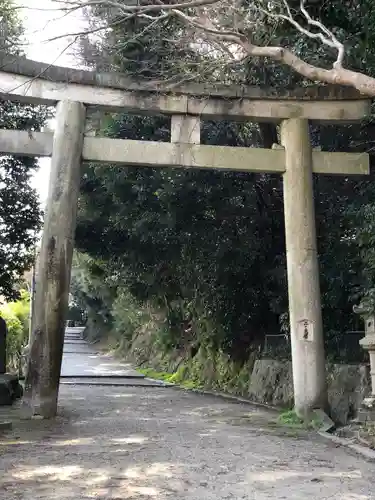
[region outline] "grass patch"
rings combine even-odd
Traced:
[[[278,418],[278,423],[285,426],[292,428],[299,429],[318,429],[322,424],[319,420],[315,419],[308,420],[304,420],[298,416],[294,410],[289,410],[280,414]]]
[[[171,382],[171,380],[170,380],[173,376],[173,374],[166,372],[159,372],[150,368],[139,368],[136,370],[145,376],[145,377],[150,378],[157,380],[162,380],[167,382]]]
[[[202,387],[196,381],[187,379],[183,379],[183,371],[181,369],[174,373],[162,372],[157,371],[150,368],[139,368],[136,370],[145,376],[145,377],[150,378],[157,380],[161,380],[167,382],[183,387],[187,389],[201,389]]]
[[[178,383],[178,385],[187,389],[193,390],[194,389],[203,389],[204,387],[193,380],[185,380]]]
[[[278,422],[283,425],[291,427],[303,427],[305,424],[303,420],[297,416],[296,412],[293,410],[289,410],[280,414],[278,418]]]

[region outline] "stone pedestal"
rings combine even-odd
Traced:
[[[23,387],[19,384],[19,380],[17,375],[9,374],[0,374],[0,406],[12,405],[15,400],[21,398],[23,393]]]
[[[365,337],[360,340],[360,345],[369,352],[370,362],[371,388],[371,394],[363,400],[361,409],[359,410],[358,419],[361,422],[371,421],[375,422],[375,314],[372,312],[358,307],[353,310],[358,313],[363,317],[365,324]]]
[[[6,339],[7,329],[5,320],[1,317],[0,318],[0,374],[4,374],[6,371]]]

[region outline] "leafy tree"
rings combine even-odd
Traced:
[[[372,29],[374,18],[374,6],[371,0],[321,3],[314,0],[258,0],[251,2],[240,0],[235,2],[227,0],[190,0],[174,3],[168,1],[135,3],[125,0],[115,1],[101,0],[94,3],[96,11],[100,12],[105,21],[88,29],[86,34],[104,32],[110,26],[115,32],[132,23],[146,26],[132,38],[128,37],[126,44],[116,36],[106,38],[111,42],[107,54],[123,53],[124,47],[129,60],[134,61],[130,47],[140,48],[140,37],[157,41],[158,47],[164,49],[166,45],[185,51],[195,45],[201,52],[213,54],[214,59],[231,65],[237,61],[239,67],[248,60],[266,60],[269,65],[284,65],[309,81],[351,86],[368,96],[375,96],[375,78],[367,72],[362,57],[355,65],[350,64],[351,46],[360,47],[362,55],[372,43]],[[91,0],[68,0],[66,10],[76,11],[79,7],[90,10]],[[164,36],[164,28],[171,21],[181,27]],[[200,66],[194,70],[195,74],[208,73]],[[175,59],[175,63],[181,68],[181,60]],[[291,43],[290,31],[295,43]],[[192,76],[188,71],[185,76]]]
[[[30,179],[33,172],[37,167],[37,160],[25,157],[17,157],[8,155],[0,157],[0,296],[7,298],[14,298],[17,294],[17,283],[32,263],[32,249],[36,240],[36,235],[41,226],[41,212],[36,191],[30,187]],[[47,116],[47,111],[39,107],[2,101],[0,108],[0,128],[16,129],[33,131],[41,128]],[[0,3],[0,47],[9,52],[17,51],[17,42],[22,34],[22,26],[16,14],[11,1],[3,0]]]
[[[6,52],[19,53],[18,46],[24,31],[23,27],[14,4],[13,0],[0,0],[0,11],[1,15],[0,24],[0,50]]]
[[[279,319],[287,309],[287,295],[281,177],[277,176],[185,170],[86,165],[82,180],[76,243],[80,250],[89,254],[92,264],[85,269],[85,301],[90,304],[90,312],[111,328],[119,316],[118,297],[127,296],[128,290],[139,300],[151,302],[166,311],[173,346],[202,342],[225,349],[233,355],[242,358],[269,333],[280,332]],[[357,327],[352,310],[353,301],[366,284],[362,274],[364,263],[358,248],[358,232],[366,229],[366,219],[359,216],[363,202],[373,204],[373,180],[321,177],[315,179],[316,210],[324,322],[327,341]],[[120,46],[124,48],[115,60],[107,49],[107,69],[112,68],[149,78],[162,74],[165,52],[161,51],[146,74],[142,72],[142,60],[152,53],[148,38],[142,39],[145,23],[142,19],[142,29],[135,25],[134,31],[128,31],[128,24],[118,25],[106,47]],[[278,140],[275,126],[208,122],[202,125],[202,142],[208,144],[269,147]],[[101,124],[100,134],[121,138],[169,141],[169,124],[167,118],[118,115]],[[372,127],[370,123],[347,127],[311,126],[313,146],[320,145],[324,150],[365,151],[369,148]],[[234,68],[210,75],[210,79],[265,84],[270,80],[277,85],[304,85],[301,79],[275,65],[257,64],[247,60],[236,78]],[[275,27],[292,48],[309,51],[309,57],[315,57],[315,48],[299,46],[300,40],[285,22]],[[372,71],[374,67],[374,46],[370,45],[365,55],[357,45],[352,47],[353,60],[362,54]],[[195,53],[196,67],[207,62],[207,54]],[[138,52],[127,53],[127,47],[136,37]],[[348,24],[346,33],[357,33],[360,25]],[[178,23],[174,33],[168,25],[168,39],[182,28]],[[274,32],[275,26],[263,26],[259,30]],[[326,17],[337,15],[328,10],[322,11]],[[160,42],[161,32],[155,42],[156,47]]]

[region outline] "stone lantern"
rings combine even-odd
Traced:
[[[0,375],[6,373],[6,358],[7,360],[6,351],[6,346],[7,326],[5,321],[1,316],[0,318]]]
[[[365,398],[362,403],[362,407],[359,412],[358,418],[360,422],[370,421],[368,420],[375,421],[375,310],[374,305],[370,303],[370,300],[366,298],[361,302],[359,306],[354,306],[353,309],[354,313],[359,314],[365,322],[365,335],[359,342],[362,347],[369,352],[370,362],[371,388],[371,395]]]

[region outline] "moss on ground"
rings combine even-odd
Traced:
[[[278,418],[278,422],[283,425],[291,427],[297,427],[301,428],[305,425],[304,421],[299,417],[298,416],[294,410],[289,410],[280,414]]]
[[[309,418],[305,420],[301,418],[296,414],[295,410],[288,410],[280,414],[278,418],[278,423],[285,426],[292,428],[299,429],[318,429],[321,425],[321,421],[315,418]]]
[[[140,368],[139,371],[147,377],[165,381],[179,385],[186,388],[216,390],[239,396],[247,396],[250,383],[250,378],[253,364],[251,360],[243,364],[231,360],[229,356],[220,351],[216,352],[202,344],[196,355],[183,361],[175,372],[163,371],[164,366],[160,366],[161,370],[153,368]]]
[[[170,378],[174,375],[166,372],[160,372],[155,370],[151,368],[137,368],[137,371],[144,375],[146,377],[158,380],[162,380],[165,381],[170,382]]]
[[[174,373],[161,372],[148,368],[140,368],[136,370],[138,371],[147,377],[157,380],[160,380],[175,384],[188,389],[201,389],[204,387],[198,384],[195,380],[185,379],[182,375],[180,370]]]

